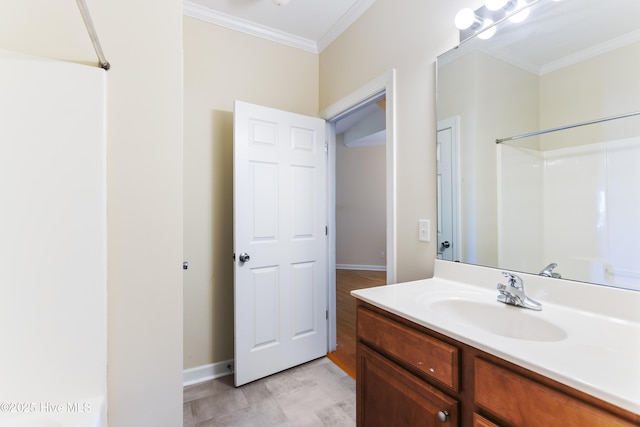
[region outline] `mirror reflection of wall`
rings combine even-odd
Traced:
[[[593,50],[570,53],[571,61],[555,59],[552,65],[531,67],[497,54],[500,49],[489,47],[494,43],[506,45],[519,43],[516,28],[512,25],[506,32],[510,42],[498,39],[502,28],[498,28],[497,41],[473,39],[438,58],[438,120],[459,117],[459,152],[461,219],[461,261],[538,274],[550,262],[558,263],[557,271],[565,278],[640,290],[640,184],[640,115],[507,141],[497,145],[494,140],[640,110],[640,30],[604,45],[601,40]],[[549,41],[548,37],[539,34],[544,28],[536,14],[546,18],[557,2],[543,1],[530,13],[535,21],[520,28],[532,52],[540,52],[541,46],[535,45],[536,38]],[[564,2],[563,9],[573,5],[588,9],[591,0],[580,2]],[[588,20],[578,23],[586,31],[594,31]],[[556,44],[563,44],[564,32],[556,34]],[[617,14],[631,13],[628,9],[621,8]],[[638,2],[626,1],[630,6],[638,8]],[[517,52],[522,59],[527,52]]]

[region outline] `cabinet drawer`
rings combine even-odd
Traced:
[[[474,358],[474,392],[476,404],[513,426],[549,426],[580,427],[586,426],[595,427],[633,426],[633,424],[558,391],[529,379],[479,358]]]
[[[357,330],[358,338],[374,346],[381,351],[390,355],[409,366],[455,391],[459,388],[458,373],[459,353],[458,348],[426,335],[359,306],[357,314]]]
[[[473,427],[501,427],[496,424],[488,420],[480,415],[474,412],[473,417]]]

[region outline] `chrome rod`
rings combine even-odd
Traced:
[[[100,67],[106,70],[110,69],[110,65],[105,56],[101,46],[90,14],[87,6],[85,0],[76,0],[79,9],[88,32],[95,51],[98,57]]]
[[[544,134],[573,128],[593,124],[624,118],[633,116],[640,115],[640,111],[634,112],[592,120],[584,122],[538,131],[519,135],[510,137],[497,139],[494,141],[498,144],[508,141],[520,139]]]

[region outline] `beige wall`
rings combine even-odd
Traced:
[[[474,130],[476,147],[472,151],[475,156],[466,160],[474,166],[475,174],[470,176],[463,170],[461,174],[466,182],[466,187],[473,186],[475,190],[472,196],[462,200],[463,207],[476,206],[471,215],[463,209],[463,213],[473,217],[476,222],[475,244],[476,257],[475,262],[481,265],[498,265],[498,202],[496,189],[498,188],[496,138],[509,136],[535,129],[538,124],[538,81],[537,76],[480,52],[477,56],[476,79],[476,106],[477,116]],[[469,152],[468,145],[461,148],[462,156]],[[466,234],[464,229],[461,234]]]
[[[418,242],[418,219],[430,219],[436,224],[435,103],[435,62],[436,56],[455,46],[458,40],[458,33],[453,23],[454,15],[463,7],[478,8],[482,1],[463,0],[432,2],[420,0],[377,0],[368,11],[320,55],[320,109],[326,108],[372,80],[393,68],[397,69],[397,125],[397,142],[396,146],[397,178],[397,281],[404,281],[432,276],[436,249],[435,239],[430,243]]]
[[[182,424],[182,122],[182,3],[178,0],[153,1],[149,0],[106,1],[89,0],[88,4],[105,52],[113,67],[107,74],[108,287],[108,425],[120,427],[161,426],[174,427]],[[96,58],[75,3],[70,1],[22,2],[0,0],[0,48],[31,54],[85,63],[96,63]]]
[[[338,134],[336,144],[336,264],[367,266],[386,266],[386,257],[381,257],[379,252],[386,252],[386,182],[385,175],[386,146],[347,147],[343,144],[344,136]]]
[[[233,100],[237,99],[299,113],[313,115],[393,68],[397,68],[398,120],[398,281],[431,276],[436,252],[435,244],[419,243],[417,239],[417,220],[423,218],[435,220],[435,59],[437,55],[455,46],[459,37],[452,20],[460,8],[481,6],[481,0],[460,0],[436,3],[431,8],[422,0],[403,1],[377,0],[370,10],[319,56],[187,17],[184,22],[185,118],[184,200],[185,212],[185,258],[191,265],[185,276],[184,305],[184,368],[190,368],[233,359],[232,169],[232,118]]]
[[[540,77],[540,115],[541,119],[540,128],[545,129],[637,111],[640,97],[640,42],[636,42]],[[548,134],[542,136],[542,148],[546,150],[637,136],[637,131],[640,124],[640,116]]]
[[[185,260],[189,261],[190,268],[185,274],[184,299],[184,367],[189,368],[233,359],[233,235],[233,179],[232,172],[233,150],[233,101],[240,100],[307,115],[316,115],[318,110],[318,55],[309,53],[192,18],[184,17],[185,122],[184,137],[184,205],[185,213],[184,230]]]

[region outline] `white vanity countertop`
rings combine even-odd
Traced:
[[[359,299],[491,354],[553,379],[640,415],[640,292],[617,289],[517,273],[523,279],[527,295],[543,304],[543,311],[536,311],[510,306],[496,301],[497,294],[496,283],[505,281],[499,270],[440,261],[436,261],[436,274],[434,278],[355,291],[351,294]],[[525,339],[509,337],[520,335],[518,324],[523,327]],[[475,307],[482,308],[474,322]],[[515,329],[512,335],[506,323],[511,324]],[[462,303],[459,307],[456,300]]]

